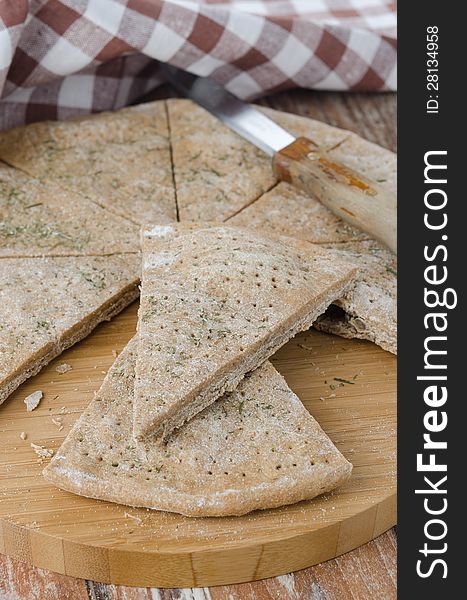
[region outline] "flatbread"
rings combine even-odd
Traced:
[[[360,269],[354,287],[335,303],[343,310],[330,310],[314,324],[317,328],[343,337],[366,339],[393,353],[397,353],[397,257],[383,246],[337,217],[321,203],[286,183],[280,183],[255,202],[227,221],[230,224],[269,230],[334,249],[339,257],[348,260]],[[363,172],[391,191],[396,191],[396,155],[351,133],[345,139],[335,128],[293,115],[267,110],[267,114],[296,135],[305,135],[321,140],[326,147],[331,147],[340,137],[346,140],[330,153],[339,160]]]
[[[331,490],[345,482],[350,475],[352,467],[337,449],[270,363],[266,363],[241,382],[236,390],[202,412],[165,442],[155,441],[144,450],[132,441],[131,420],[137,344],[135,337],[120,355],[108,373],[99,392],[73,428],[44,471],[45,478],[62,489],[85,496],[118,503],[180,513],[189,516],[203,517],[208,516],[241,515],[257,509],[272,508],[301,501]]]
[[[9,164],[21,169],[30,175],[54,182],[67,189],[81,194],[112,212],[139,224],[147,220],[156,220],[163,223],[176,220],[176,206],[165,102],[156,102],[151,104],[69,121],[38,123],[0,133],[0,158]]]
[[[180,221],[222,221],[234,214],[263,194],[275,184],[276,178],[272,170],[270,158],[260,150],[236,134],[209,113],[188,100],[167,100],[172,146],[172,150],[177,200]]]
[[[393,353],[397,353],[397,256],[375,241],[366,239],[359,232],[336,217],[325,207],[317,201],[298,191],[288,184],[282,183],[272,191],[228,221],[229,224],[270,231],[309,241],[334,251],[339,258],[346,260],[358,267],[359,272],[352,287],[334,303],[342,309],[329,311],[314,323],[317,328],[343,337],[366,339]]]
[[[138,296],[140,257],[137,253],[117,256],[90,257],[4,258],[0,259],[0,303],[2,314],[0,326],[0,404],[24,381],[37,372],[65,349],[86,336],[101,321],[110,319]]]
[[[321,330],[350,338],[357,338],[370,340],[393,354],[397,354],[397,262],[394,254],[374,241],[364,241],[330,245],[325,246],[334,250],[337,257],[348,260],[350,264],[357,264],[359,268],[359,274],[351,288],[341,297],[334,304],[340,307],[341,311],[330,311],[326,313],[315,322],[314,326]]]
[[[315,244],[336,243],[369,239],[369,236],[342,220],[320,202],[287,183],[281,182],[255,202],[227,221],[228,224],[248,227],[252,225],[272,230],[283,235],[305,240]]]
[[[250,229],[211,224],[175,225],[171,226],[147,226],[143,233],[143,266],[141,300],[138,318],[139,345],[135,389],[134,430],[136,438],[141,440],[150,435],[165,437],[226,392],[234,389],[245,374],[261,364],[298,332],[309,328],[315,319],[337,298],[342,296],[356,274],[355,268],[345,261],[339,261],[332,253],[299,240],[263,235]]]
[[[68,256],[87,255],[101,255],[133,252],[139,252],[139,228],[126,219],[113,215],[98,205],[52,183],[46,184],[0,162],[0,257]]]
[[[28,165],[35,162],[49,145],[62,150],[70,149],[81,144],[92,146],[97,140],[101,144],[130,144],[139,139],[154,135],[167,137],[167,121],[165,115],[165,105],[163,100],[125,108],[118,110],[83,116],[61,121],[42,121],[28,125],[2,131],[0,138],[0,153],[5,156],[4,160],[9,163],[18,162],[18,168],[26,169]]]

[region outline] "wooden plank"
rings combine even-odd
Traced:
[[[395,552],[394,533],[390,533],[374,541],[332,561],[316,566],[312,569],[301,572],[295,574],[296,587],[300,590],[309,591],[315,591],[317,600],[332,600],[342,598],[354,600],[365,600],[380,598],[386,600],[396,599],[395,564],[394,558]]]
[[[88,600],[88,595],[85,581],[41,569],[24,562],[16,560],[0,553],[0,600],[53,600],[57,599]]]

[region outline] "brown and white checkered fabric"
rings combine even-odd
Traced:
[[[61,119],[74,115],[121,107],[133,102],[162,82],[158,65],[160,60],[197,74],[214,78],[240,97],[249,99],[274,91],[295,87],[334,90],[394,90],[396,86],[396,3],[387,0],[5,0],[0,0],[0,129],[43,119]]]

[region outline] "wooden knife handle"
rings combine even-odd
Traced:
[[[278,152],[273,159],[273,165],[277,175],[281,180],[291,183],[322,202],[338,216],[386,244],[393,252],[397,252],[397,197],[376,183],[332,158],[328,152],[322,149],[309,139],[300,136],[291,144]]]

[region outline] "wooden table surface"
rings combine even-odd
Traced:
[[[165,589],[133,588],[109,585],[76,579],[39,569],[0,554],[0,600],[223,600],[391,600],[396,598],[396,536],[394,528],[368,544],[338,558],[293,574],[247,584],[198,589]],[[396,94],[359,94],[316,92],[295,90],[280,93],[262,100],[261,103],[278,109],[318,119],[333,125],[345,128],[394,151],[396,147]],[[151,97],[162,98],[175,95],[164,86]]]

